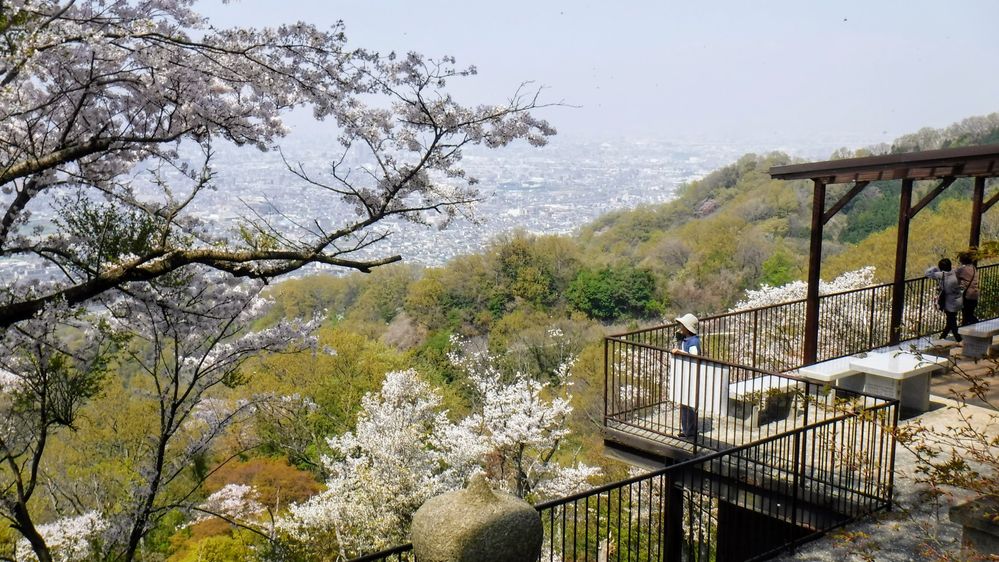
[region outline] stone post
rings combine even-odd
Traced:
[[[420,562],[536,562],[541,554],[543,531],[540,515],[533,507],[515,496],[491,490],[482,474],[474,476],[467,489],[443,494],[426,501],[414,515],[411,534],[415,558]]]
[[[949,512],[950,521],[963,525],[962,550],[965,556],[970,559],[976,556],[999,554],[999,498],[992,496],[986,496],[952,507]]]

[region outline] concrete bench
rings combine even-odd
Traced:
[[[999,334],[999,318],[965,326],[959,328],[958,332],[963,338],[963,347],[962,354],[966,357],[973,359],[977,359],[985,356],[988,352],[992,344],[993,337]]]
[[[758,427],[777,420],[786,418],[790,413],[795,391],[802,384],[798,381],[772,375],[758,377],[729,384],[728,389],[729,406],[728,411],[729,415],[748,420],[752,427]]]
[[[848,356],[830,360],[799,368],[797,372],[798,376],[810,381],[847,390],[860,392],[863,388],[865,374],[851,367],[850,362],[856,358]]]
[[[898,399],[902,407],[924,412],[929,409],[929,399],[930,377],[933,372],[945,370],[949,364],[949,359],[927,355],[922,356],[907,352],[889,352],[887,353],[871,353],[861,358],[851,358],[851,368],[865,373],[863,392],[870,395]]]

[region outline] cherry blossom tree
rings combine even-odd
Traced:
[[[566,467],[557,456],[569,432],[568,421],[572,408],[568,390],[571,386],[570,371],[575,359],[566,357],[551,373],[542,375],[552,382],[541,382],[521,372],[503,373],[497,357],[485,352],[451,353],[451,361],[465,370],[473,388],[473,412],[461,423],[467,430],[481,439],[487,451],[484,467],[492,483],[520,497],[536,500],[565,496],[578,491],[590,478],[599,474],[599,469],[579,463]],[[557,342],[562,334],[550,331],[549,337]],[[460,342],[452,341],[453,346],[460,347]]]
[[[74,429],[81,408],[87,399],[99,392],[101,381],[107,373],[107,356],[113,343],[97,330],[90,329],[76,314],[64,307],[48,307],[36,317],[12,327],[0,342],[0,433],[0,516],[24,537],[24,542],[38,554],[39,561],[47,562],[51,559],[42,529],[37,526],[29,507],[43,485],[42,474],[47,444],[60,429]],[[68,329],[81,336],[75,341],[67,341],[64,334]]]
[[[453,422],[441,408],[441,396],[412,370],[388,373],[380,393],[365,396],[355,431],[329,439],[331,453],[322,459],[329,476],[326,491],[290,508],[288,514],[278,519],[277,526],[285,547],[306,555],[334,554],[339,560],[406,541],[413,512],[426,500],[441,493],[463,487],[470,475],[484,470],[493,485],[534,501],[567,495],[586,487],[600,470],[581,463],[567,463],[562,445],[569,432],[566,423],[571,410],[568,393],[570,360],[549,376],[558,382],[555,390],[520,373],[502,374],[497,359],[487,354],[454,354],[451,358],[467,371],[475,395],[471,414]]]
[[[793,282],[775,287],[764,285],[757,290],[746,290],[746,297],[735,305],[730,312],[773,306],[759,323],[755,325],[753,315],[746,314],[735,317],[743,324],[733,327],[733,332],[740,334],[744,341],[768,342],[755,351],[751,346],[740,346],[736,349],[743,354],[740,360],[747,365],[756,364],[780,371],[798,365],[804,326],[803,302],[808,286],[803,280]],[[878,329],[869,325],[869,317],[887,314],[890,301],[885,294],[866,299],[840,298],[823,298],[820,319],[820,350],[831,347],[838,348],[858,337],[863,337],[866,343],[870,329]],[[869,266],[855,271],[847,272],[830,281],[819,281],[819,293],[822,297],[874,286],[874,267]]]
[[[238,382],[235,367],[248,355],[289,341],[287,328],[263,335],[241,333],[254,299],[206,271],[263,281],[315,262],[363,271],[401,258],[377,253],[391,231],[378,224],[389,217],[444,228],[479,198],[475,180],[460,167],[466,146],[500,147],[519,139],[541,146],[555,130],[530,112],[539,107],[538,92],[522,85],[503,103],[471,107],[458,103],[446,90],[450,81],[475,75],[475,67],[460,68],[452,57],[433,59],[414,53],[385,55],[348,45],[342,24],[325,31],[303,22],[270,29],[216,29],[195,11],[196,0],[0,0],[0,328],[0,367],[8,380],[0,396],[0,508],[42,562],[53,557],[30,512],[49,435],[58,428],[72,428],[78,409],[97,392],[106,373],[105,354],[126,331],[146,344],[133,358],[156,391],[159,425],[141,473],[144,485],[127,508],[128,517],[112,518],[104,538],[122,559],[132,559],[144,534],[185,495],[162,497],[188,467],[183,461],[206,450],[211,440],[250,406],[231,403],[228,412],[207,407],[214,388]],[[203,222],[195,209],[206,192],[217,188],[213,156],[220,141],[269,151],[287,131],[281,116],[295,107],[309,107],[316,119],[327,122],[344,151],[323,175],[289,163],[290,177],[326,196],[329,206],[312,217],[274,221],[253,213],[229,229]],[[105,330],[95,329],[90,312],[102,302],[108,308]],[[66,333],[83,334],[81,341],[66,341]]]
[[[136,472],[123,490],[117,490],[117,505],[94,505],[107,523],[100,538],[106,553],[122,560],[133,560],[146,534],[172,510],[188,506],[203,477],[191,473],[197,459],[210,455],[213,441],[254,411],[255,400],[227,400],[219,390],[243,383],[239,368],[246,359],[260,353],[302,349],[316,323],[282,322],[257,332],[246,329],[265,312],[267,303],[258,296],[263,283],[242,281],[217,273],[186,271],[164,276],[152,283],[128,284],[119,292],[104,294],[104,308],[92,339],[114,343],[114,351],[89,344],[92,364],[70,369],[52,358],[72,357],[54,342],[38,338],[30,361],[17,359],[30,347],[13,339],[12,359],[2,366],[21,381],[13,387],[18,400],[0,401],[0,415],[22,418],[14,434],[3,433],[0,452],[6,466],[0,472],[6,492],[1,512],[23,536],[41,562],[53,559],[52,547],[37,527],[31,497],[36,488],[46,485],[41,476],[46,444],[51,432],[61,427],[71,428],[82,403],[100,389],[100,376],[112,351],[119,365],[129,365],[137,372],[132,378],[130,400],[145,404],[152,419],[150,433],[137,442],[122,442],[123,464]],[[15,324],[14,331],[41,321],[34,320]]]
[[[154,405],[159,423],[136,461],[143,485],[119,518],[115,529],[120,535],[108,540],[124,560],[133,560],[145,534],[170,510],[182,506],[200,485],[200,480],[185,482],[196,459],[209,453],[212,442],[233,425],[252,414],[257,404],[252,400],[228,400],[217,395],[217,389],[241,385],[244,376],[239,368],[247,358],[267,352],[295,351],[310,343],[309,334],[316,328],[317,322],[284,321],[260,331],[248,331],[248,327],[265,313],[268,302],[258,295],[264,284],[257,282],[242,282],[220,274],[190,271],[161,278],[154,283],[129,286],[129,295],[107,304],[109,330],[132,341],[124,350],[128,362],[138,366],[141,377],[148,381],[148,397]]]
[[[339,561],[369,550],[391,546],[405,541],[413,513],[426,500],[441,493],[462,487],[468,476],[479,469],[479,461],[486,451],[478,437],[461,424],[453,423],[440,408],[442,398],[430,385],[420,380],[414,370],[387,373],[381,392],[365,396],[355,430],[329,439],[331,452],[321,460],[330,476],[326,481],[326,490],[304,502],[293,506],[277,525],[294,551],[313,556],[334,555]]]
[[[461,167],[462,150],[469,145],[502,146],[520,138],[541,146],[555,130],[529,113],[540,106],[537,91],[520,87],[503,103],[471,107],[460,104],[447,92],[447,82],[476,74],[475,67],[459,68],[452,57],[431,59],[415,53],[385,55],[348,45],[342,24],[325,31],[303,22],[266,29],[215,29],[193,9],[197,0],[2,0],[0,18],[0,262],[43,269],[31,279],[4,279],[0,284],[0,327],[26,320],[57,300],[76,306],[124,283],[147,281],[196,263],[240,277],[267,279],[315,262],[364,271],[401,258],[358,255],[390,236],[376,224],[389,216],[442,227],[480,197],[475,182]],[[328,197],[329,209],[281,226],[260,216],[248,216],[239,227],[221,233],[200,221],[192,210],[202,193],[216,187],[212,160],[214,143],[224,141],[269,150],[286,131],[282,112],[297,107],[310,107],[316,119],[328,122],[344,153],[323,176],[290,164],[297,177]],[[31,217],[51,207],[57,218],[51,226],[31,224]],[[367,166],[351,167],[345,157],[354,150],[366,155]],[[200,158],[184,158],[181,143],[200,149]],[[349,210],[328,221],[330,208]]]
[[[44,539],[52,553],[53,559],[62,562],[74,562],[86,560],[96,551],[95,544],[100,539],[101,535],[108,527],[108,522],[97,511],[91,511],[80,515],[67,517],[38,527],[38,532]],[[15,553],[16,560],[25,562],[37,560],[31,548],[27,539],[22,539],[18,544]]]

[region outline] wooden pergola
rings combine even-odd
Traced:
[[[816,362],[819,324],[819,286],[823,231],[825,225],[872,181],[897,180],[901,182],[897,239],[891,310],[891,343],[898,343],[903,314],[905,275],[910,220],[958,178],[969,177],[974,178],[973,200],[969,246],[978,246],[980,242],[982,215],[999,200],[999,192],[985,199],[985,185],[988,178],[999,176],[999,144],[846,159],[772,167],[769,172],[772,178],[785,180],[810,179],[813,183],[812,221],[807,283],[805,336],[803,353],[804,365]],[[938,184],[913,205],[913,183],[918,180],[939,180]],[[851,188],[827,209],[826,187],[833,184],[852,184]]]

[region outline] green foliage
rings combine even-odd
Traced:
[[[848,209],[847,226],[840,234],[839,240],[846,243],[855,244],[875,233],[897,224],[898,216],[898,193],[893,194],[887,190],[883,190],[869,186],[853,203],[852,208]]]
[[[775,252],[762,263],[762,273],[760,279],[761,284],[765,284],[775,287],[784,285],[797,279],[801,276],[797,261],[786,251],[782,249]]]
[[[375,269],[364,281],[363,287],[352,308],[345,318],[349,322],[375,322],[384,324],[394,319],[399,312],[403,309],[402,305],[411,284],[416,280],[418,271],[413,267],[401,265],[393,265]]]
[[[352,308],[363,290],[363,277],[359,274],[342,277],[325,274],[319,274],[296,279],[287,280],[277,284],[270,288],[266,295],[274,302],[265,323],[272,323],[281,318],[312,318],[317,315],[333,318],[342,317]]]
[[[521,307],[544,309],[556,308],[562,305],[561,296],[579,269],[578,250],[573,240],[554,236],[533,236],[519,231],[496,240],[484,253],[456,258],[445,267],[427,270],[421,279],[411,285],[405,299],[405,310],[411,317],[420,321],[432,332],[443,330],[460,332],[465,335],[475,335],[485,332],[493,322],[508,313]]]
[[[325,448],[323,436],[341,433],[352,426],[364,394],[378,390],[386,372],[406,368],[406,361],[400,353],[376,341],[355,333],[341,325],[322,327],[317,334],[321,349],[333,349],[335,353],[305,351],[297,353],[273,354],[261,357],[243,366],[250,382],[241,394],[264,393],[277,396],[296,396],[309,399],[318,407],[313,410],[303,405],[297,413],[285,410],[263,411],[257,418],[257,431],[263,440],[261,454],[288,457],[295,466],[314,467]]]
[[[124,209],[111,204],[98,204],[77,193],[77,197],[68,197],[60,201],[56,224],[80,242],[73,245],[75,253],[74,262],[92,273],[97,271],[101,264],[118,262],[131,256],[145,255],[154,247],[159,231],[157,223],[146,213],[133,209]]]
[[[174,555],[168,558],[168,562],[200,562],[204,561],[221,562],[246,562],[262,560],[261,554],[266,550],[267,544],[263,537],[246,530],[227,527],[224,533],[210,535],[202,538],[196,535],[187,541],[179,542],[177,546],[178,550]]]
[[[583,268],[568,287],[566,296],[572,306],[591,317],[602,320],[612,320],[627,316],[646,317],[662,312],[662,306],[655,300],[656,292],[656,281],[650,271],[628,266],[595,269]]]
[[[955,258],[958,252],[967,248],[971,207],[968,200],[947,200],[940,203],[939,209],[926,208],[917,215],[910,227],[906,277],[915,277],[923,275],[924,271],[943,257]],[[893,278],[897,227],[893,226],[872,235],[855,245],[848,245],[839,252],[824,259],[822,266],[823,278],[831,278],[844,272],[858,269],[871,264],[876,268],[875,276],[878,281],[887,282]],[[987,213],[983,218],[983,232],[995,231],[999,224],[999,217]]]
[[[497,267],[497,271],[505,292],[511,299],[524,301],[538,307],[550,306],[556,302],[559,294],[563,291],[574,276],[577,265],[570,245],[555,237],[536,237],[518,231],[508,238],[500,240],[492,246],[490,253],[494,256]]]

